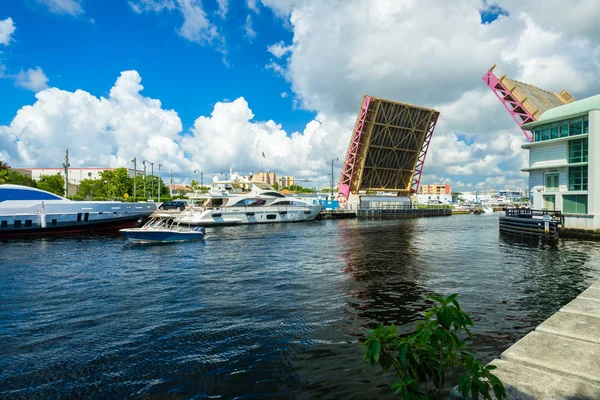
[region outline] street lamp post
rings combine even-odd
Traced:
[[[158,203],[160,203],[161,187],[160,170],[161,166],[163,166],[162,164],[158,164],[158,170],[159,176],[158,185]]]
[[[334,185],[333,180],[334,180],[333,176],[333,165],[334,161],[338,161],[338,158],[336,157],[331,160],[331,200],[333,200],[333,192],[334,190],[333,183]]]
[[[154,181],[153,168],[154,162],[146,161],[148,160],[143,160],[144,165],[146,164],[144,163],[149,163],[151,166],[151,174],[152,178],[151,187],[151,196],[153,200],[154,198]]]
[[[201,187],[200,189],[202,193],[203,191],[203,173],[202,171],[194,170],[194,173],[196,173],[200,172],[201,178]]]
[[[144,171],[143,188],[144,201],[146,201],[147,198],[146,193],[146,169],[145,160],[143,161]]]

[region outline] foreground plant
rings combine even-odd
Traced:
[[[366,350],[363,361],[368,360],[374,368],[378,363],[386,373],[391,369],[397,374],[400,380],[392,386],[403,399],[437,399],[442,395],[448,374],[455,368],[462,368],[464,371],[459,380],[458,389],[462,396],[466,397],[470,394],[473,399],[492,399],[491,392],[499,400],[506,397],[505,389],[501,381],[491,372],[496,366],[484,366],[478,361],[474,352],[468,348],[465,340],[460,339],[459,335],[467,335],[472,341],[472,336],[469,328],[474,325],[472,320],[462,309],[456,299],[458,294],[453,294],[447,297],[426,296],[435,303],[425,314],[425,320],[418,323],[414,333],[407,336],[400,336],[393,324],[388,327],[381,324],[374,330],[369,330],[370,336],[363,346]]]

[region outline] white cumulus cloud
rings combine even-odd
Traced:
[[[48,87],[47,83],[49,79],[45,74],[43,70],[39,66],[34,69],[29,69],[26,71],[22,71],[14,77],[16,85],[35,92],[38,92]]]
[[[9,17],[3,20],[0,20],[0,44],[7,45],[10,43],[12,34],[15,32],[16,28],[12,18]]]
[[[323,2],[304,0],[261,0],[263,4],[285,20],[293,34],[291,42],[277,42],[266,49],[276,60],[270,59],[265,68],[288,81],[300,107],[341,120],[355,114],[363,94],[439,109],[441,114],[425,164],[425,175],[432,179],[449,179],[467,187],[490,177],[488,181],[524,187],[528,175],[519,171],[525,164],[527,151],[520,148],[525,137],[492,92],[486,87],[481,78],[492,65],[497,64],[513,77],[553,91],[568,90],[579,99],[600,92],[600,23],[600,3],[593,0],[582,0],[575,6],[558,0],[522,2],[515,0],[501,0],[496,3],[508,13],[490,24],[482,24],[480,12],[484,7],[480,0],[457,0],[450,5],[444,0],[429,0],[426,6],[415,0],[334,0]]]

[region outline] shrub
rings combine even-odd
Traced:
[[[484,366],[478,361],[474,352],[468,348],[465,340],[460,339],[459,335],[464,336],[463,332],[472,340],[472,336],[469,327],[473,327],[473,321],[461,308],[456,299],[458,294],[453,294],[447,297],[426,296],[436,303],[424,314],[425,320],[418,323],[414,332],[407,336],[399,336],[394,325],[386,327],[381,324],[374,330],[369,330],[370,336],[362,346],[367,350],[362,361],[369,361],[374,369],[378,363],[386,373],[392,368],[400,380],[392,386],[403,399],[437,399],[442,395],[448,374],[455,368],[462,368],[463,372],[459,380],[458,389],[463,397],[471,395],[474,400],[481,398],[491,399],[491,392],[500,400],[506,397],[505,389],[501,381],[491,372],[496,366]]]

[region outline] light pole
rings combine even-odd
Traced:
[[[201,185],[200,189],[202,193],[203,191],[203,173],[202,171],[194,170],[194,173],[196,173],[200,172],[201,178]]]
[[[161,187],[160,170],[161,166],[163,166],[162,164],[158,164],[158,170],[159,176],[158,185],[158,203],[160,203]]]
[[[145,160],[143,161],[144,171],[143,188],[144,201],[146,201],[147,198],[146,193],[146,169]]]
[[[136,190],[137,172],[137,161],[135,156],[132,161],[134,166],[134,190],[133,188],[134,193],[133,194],[134,202],[136,202]]]
[[[334,161],[338,161],[338,158],[336,157],[331,160],[331,200],[333,200],[333,193],[334,189],[333,184],[333,165]]]
[[[143,160],[145,166],[145,163],[149,163],[151,166],[151,174],[152,178],[151,187],[151,196],[153,200],[154,198],[154,181],[153,168],[154,162],[146,161],[148,160]]]

